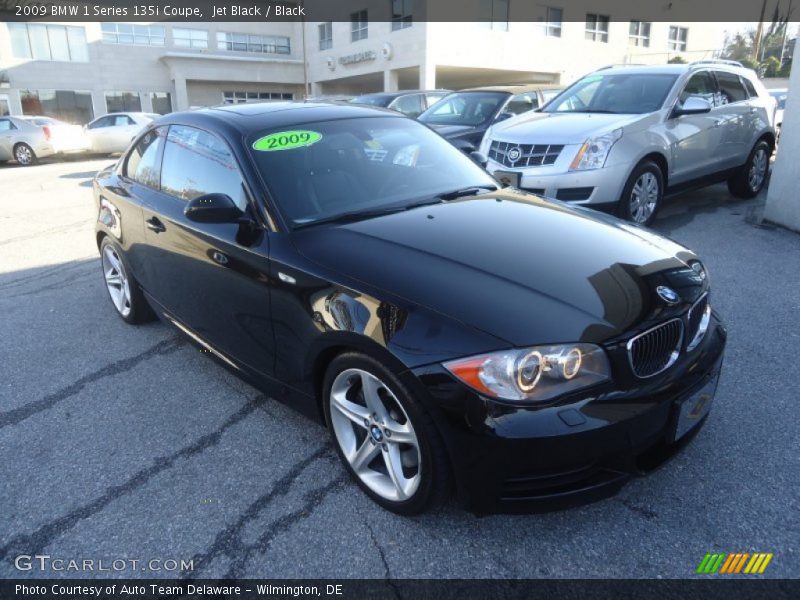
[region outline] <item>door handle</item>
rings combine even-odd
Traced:
[[[154,216],[147,220],[145,222],[147,228],[156,233],[165,232],[166,228],[162,222],[158,218]]]

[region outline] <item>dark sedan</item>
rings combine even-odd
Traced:
[[[401,90],[403,91],[373,93],[358,96],[349,100],[351,103],[377,107],[389,108],[410,117],[417,117],[424,111],[447,95],[450,91],[446,90]]]
[[[458,498],[473,511],[554,508],[613,493],[630,476],[650,468],[691,438],[708,415],[720,369],[726,335],[709,303],[709,278],[694,253],[649,231],[590,211],[503,188],[467,157],[423,125],[388,111],[355,106],[278,103],[234,106],[172,114],[150,124],[117,164],[99,173],[94,182],[97,217],[96,233],[107,290],[118,315],[131,324],[160,316],[233,371],[276,398],[325,423],[346,468],[371,499],[396,513],[415,514],[447,498],[454,483]]]

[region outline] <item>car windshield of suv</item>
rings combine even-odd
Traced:
[[[592,74],[580,80],[543,108],[542,112],[606,113],[619,114],[640,114],[657,111],[662,108],[665,99],[677,79],[677,74],[635,73],[633,74]]]
[[[495,114],[500,107],[508,98],[510,94],[503,92],[463,92],[449,95],[421,114],[417,119],[427,124],[477,126],[488,122]]]
[[[248,138],[248,147],[278,209],[287,221],[297,227],[334,221],[360,220],[383,214],[451,200],[458,196],[475,194],[487,189],[497,189],[496,182],[469,158],[441,137],[424,126],[409,119],[386,117],[367,117],[310,123],[274,130],[260,131]]]
[[[350,102],[355,104],[359,104],[375,106],[386,107],[391,103],[394,98],[390,96],[363,95],[352,99]]]

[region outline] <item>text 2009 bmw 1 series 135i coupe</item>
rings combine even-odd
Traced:
[[[248,381],[327,425],[343,463],[366,494],[387,509],[403,514],[418,513],[448,497],[454,485],[459,501],[475,512],[553,509],[614,493],[629,477],[656,465],[693,435],[708,413],[718,380],[726,335],[709,303],[709,277],[694,253],[645,229],[602,215],[499,186],[487,173],[428,127],[388,111],[364,107],[282,103],[228,107],[172,114],[150,124],[117,164],[97,174],[94,191],[98,212],[96,232],[107,289],[117,313],[131,324],[159,315]]]

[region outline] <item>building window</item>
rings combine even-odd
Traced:
[[[481,26],[493,30],[508,31],[509,13],[509,0],[479,0],[479,22]]]
[[[269,36],[227,32],[219,32],[217,35],[218,47],[221,50],[258,53],[275,54],[285,54],[287,55],[291,53],[289,38],[280,36]]]
[[[107,43],[118,44],[164,46],[165,40],[165,27],[157,25],[137,25],[121,23],[107,23],[101,23],[103,37],[103,41]]]
[[[206,30],[178,28],[173,28],[172,31],[174,46],[179,47],[198,49],[204,49],[208,48],[208,35]]]
[[[332,48],[332,22],[329,21],[318,25],[319,37],[319,50],[324,50]]]
[[[392,8],[392,31],[401,30],[412,26],[413,0],[391,0]]]
[[[560,8],[546,7],[546,20],[544,24],[544,29],[545,35],[553,37],[561,37],[563,10]]]
[[[149,95],[151,100],[152,112],[163,115],[172,112],[171,95],[167,92],[151,92]]]
[[[83,124],[90,122],[94,117],[91,95],[90,91],[54,90],[21,90],[19,94],[24,115],[41,116],[46,116],[72,123]]]
[[[58,25],[49,25],[29,23],[7,23],[11,39],[12,51],[14,58],[25,58],[37,60],[83,62],[88,62],[88,50],[84,28]]]
[[[589,13],[586,16],[586,23],[585,40],[608,43],[608,37],[610,18],[609,16]]]
[[[368,37],[368,15],[367,10],[362,10],[351,14],[351,41],[353,42],[365,39]]]
[[[668,49],[672,51],[686,51],[687,47],[688,29],[684,27],[670,26],[669,30]]]
[[[141,100],[138,92],[129,92],[122,91],[118,92],[106,92],[105,97],[107,112],[111,113],[116,112],[141,112]]]
[[[650,34],[651,22],[631,21],[629,31],[629,45],[645,47],[650,47]]]
[[[223,104],[238,104],[269,101],[293,100],[293,94],[281,92],[264,92],[242,91],[223,91]]]

